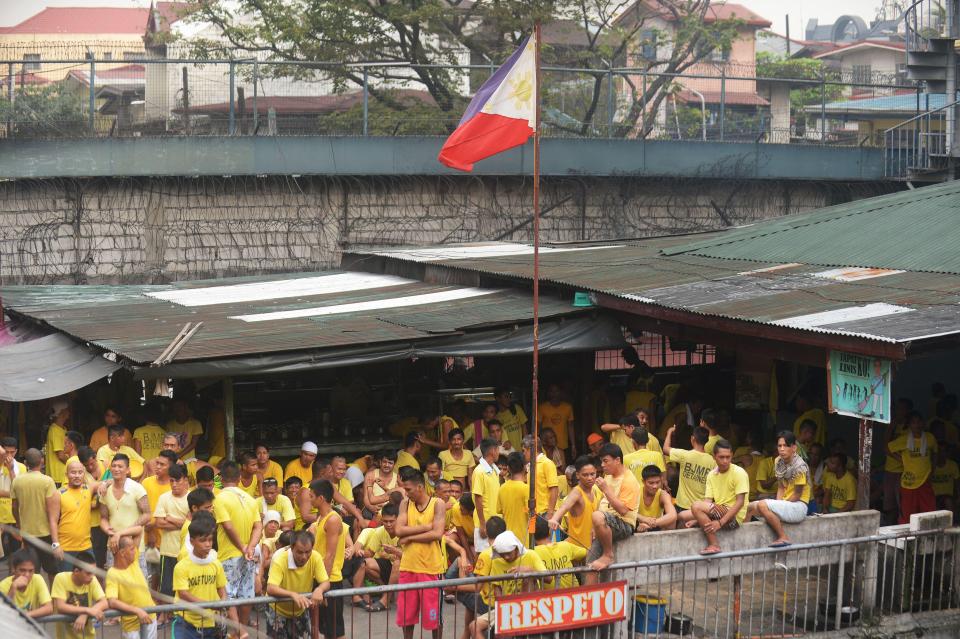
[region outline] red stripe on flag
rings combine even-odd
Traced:
[[[524,144],[534,133],[527,120],[486,113],[479,113],[456,129],[445,142],[438,157],[439,161],[448,167],[463,171],[471,171],[474,163],[481,160],[514,147]]]

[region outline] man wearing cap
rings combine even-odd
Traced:
[[[526,549],[518,537],[509,530],[498,535],[492,543],[494,555],[490,570],[490,576],[546,571],[546,566],[540,555],[533,551]],[[529,579],[516,579],[494,582],[495,598],[506,595],[537,590],[541,587],[539,580]],[[485,638],[487,628],[491,626],[496,627],[495,609],[479,616],[470,626],[470,636],[477,638]]]
[[[605,439],[602,435],[595,433],[591,433],[587,438],[587,443],[589,450],[589,454],[593,456],[598,456],[601,449],[605,443]]]
[[[52,406],[51,413],[52,421],[48,430],[44,450],[45,454],[46,472],[54,481],[58,487],[65,482],[65,463],[69,455],[66,449],[66,427],[71,415],[69,404],[64,401],[58,401]]]
[[[313,480],[313,464],[317,456],[318,448],[314,442],[307,441],[302,444],[299,457],[289,462],[286,466],[284,474],[284,481],[294,476],[300,478],[304,486],[309,485]]]

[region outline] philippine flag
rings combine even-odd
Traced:
[[[457,128],[445,142],[438,157],[439,161],[449,167],[464,171],[471,171],[475,162],[525,143],[535,132],[535,113],[536,55],[534,38],[529,36],[502,66],[489,78],[475,94]]]

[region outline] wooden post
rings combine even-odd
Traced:
[[[190,136],[191,128],[190,103],[188,72],[187,66],[182,66],[182,100],[184,116],[185,133]]]
[[[858,490],[856,510],[867,510],[870,505],[871,459],[873,443],[873,425],[870,420],[861,419],[859,430],[859,457],[858,480]]]
[[[535,52],[535,110],[533,176],[533,318],[532,355],[532,422],[533,443],[530,454],[529,501],[529,512],[532,524],[536,514],[536,483],[537,459],[540,450],[539,441],[538,415],[539,389],[538,379],[539,369],[539,247],[540,213],[539,191],[540,183],[540,57],[541,51],[540,46],[541,26],[539,20],[534,26]],[[529,532],[529,544],[531,548],[535,545],[534,538],[534,530],[531,525]]]
[[[235,425],[234,402],[234,389],[231,376],[222,380],[223,388],[224,412],[225,417],[226,455],[227,459],[235,459]]]

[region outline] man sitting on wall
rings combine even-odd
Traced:
[[[732,463],[732,447],[728,441],[721,438],[714,443],[714,456],[717,466],[708,473],[704,499],[695,502],[690,510],[681,513],[680,518],[688,528],[700,526],[709,544],[701,551],[702,555],[718,554],[721,550],[716,533],[722,529],[732,530],[738,528],[743,522],[746,515],[749,490],[749,476],[744,469]]]
[[[807,515],[807,505],[811,497],[811,481],[809,469],[805,461],[798,455],[796,435],[791,431],[783,431],[778,434],[777,445],[778,456],[774,466],[777,483],[777,499],[764,499],[748,505],[747,516],[762,518],[767,522],[776,534],[776,538],[770,547],[784,547],[792,545],[781,523],[801,523]]]

